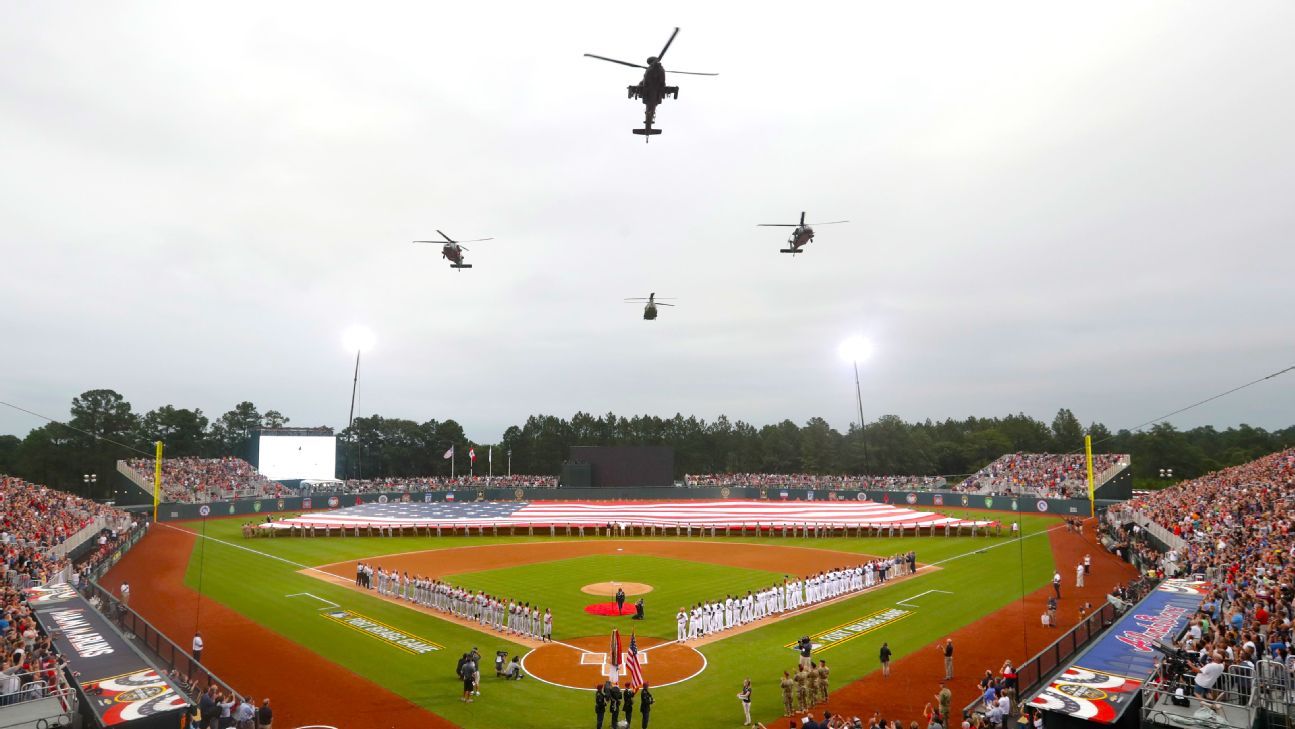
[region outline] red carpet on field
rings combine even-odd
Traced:
[[[634,606],[627,602],[619,613],[617,610],[617,606],[615,602],[608,602],[606,603],[598,603],[585,606],[584,611],[592,615],[607,616],[632,615],[636,612]]]

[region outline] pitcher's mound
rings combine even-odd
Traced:
[[[652,591],[653,587],[647,584],[632,582],[602,582],[582,586],[581,591],[589,594],[603,596],[614,596],[619,588],[628,596],[641,595]]]

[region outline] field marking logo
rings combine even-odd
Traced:
[[[375,638],[394,647],[412,654],[419,655],[443,649],[441,645],[418,637],[355,612],[344,610],[330,610],[319,613],[325,618],[357,631]]]
[[[833,648],[892,623],[913,615],[912,611],[895,608],[889,608],[865,616],[822,632],[810,636],[814,651],[820,652]],[[790,642],[783,647],[793,650],[798,650],[798,642]]]

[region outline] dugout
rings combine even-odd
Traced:
[[[586,475],[579,472],[587,466],[587,486],[593,488],[654,487],[669,487],[674,485],[674,452],[670,446],[574,446],[570,448],[568,463],[563,470],[563,486],[569,483],[564,479],[570,466],[573,487]]]

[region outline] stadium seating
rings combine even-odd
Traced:
[[[728,486],[801,489],[810,490],[855,489],[912,490],[932,490],[945,488],[946,482],[943,477],[929,476],[856,476],[852,475],[792,474],[725,473],[721,474],[685,474],[685,485],[692,487]]]
[[[250,464],[242,459],[227,457],[210,459],[198,458],[169,458],[162,461],[163,500],[169,502],[198,503],[239,498],[276,497],[294,494],[294,490],[264,477]],[[155,462],[148,459],[132,459],[125,464],[135,475],[134,481],[142,486],[151,482]]]
[[[0,706],[45,698],[56,692],[67,693],[65,674],[47,636],[39,633],[23,591],[37,586],[70,582],[73,576],[72,563],[56,547],[101,517],[121,518],[124,513],[88,500],[11,477],[0,475],[0,574],[0,649],[6,659],[0,676]]]
[[[1016,453],[1002,456],[984,467],[953,488],[958,491],[991,494],[1028,494],[1048,498],[1087,498],[1086,458],[1081,454],[1048,454]],[[1129,465],[1129,456],[1117,454],[1094,454],[1094,482],[1101,484],[1121,467]]]

